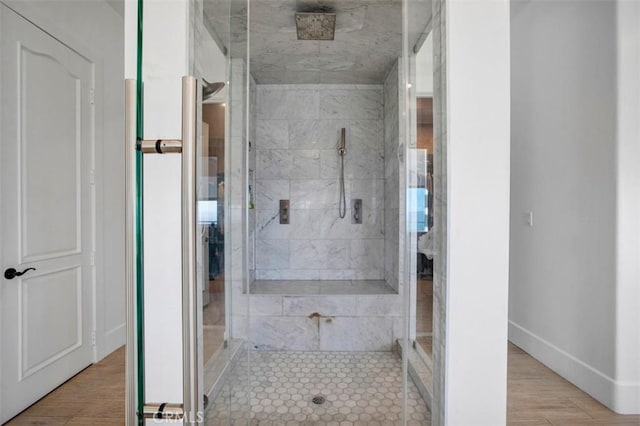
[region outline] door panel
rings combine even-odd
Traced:
[[[0,421],[8,420],[90,364],[95,356],[91,339],[93,316],[93,190],[90,176],[93,160],[93,114],[90,95],[93,85],[93,66],[88,60],[6,7],[0,6],[2,37],[1,45],[2,75],[0,86],[2,97],[2,114],[0,171],[2,271],[12,267],[20,272],[28,268],[36,268],[12,279],[3,278],[0,284],[2,384]]]
[[[69,64],[60,62],[74,53],[70,52],[59,58],[46,51],[35,51],[21,43],[19,47],[18,77],[19,93],[18,100],[20,143],[21,141],[19,167],[21,205],[24,221],[21,225],[23,246],[23,261],[80,252],[80,223],[79,218],[81,197],[78,173],[80,169],[79,164],[80,145],[82,138],[82,123],[81,110],[82,88],[80,79]],[[51,174],[51,164],[56,164],[55,180]],[[78,62],[82,65],[82,59],[70,57]],[[46,209],[46,215],[42,214],[41,208]],[[49,223],[56,223],[52,228]]]
[[[20,306],[21,312],[19,326],[20,344],[21,380],[41,370],[53,362],[82,345],[82,267],[73,267],[68,269],[46,273],[24,279],[20,284]],[[43,340],[40,330],[50,330],[48,338]],[[48,302],[56,299],[55,305]]]

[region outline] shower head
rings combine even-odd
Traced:
[[[225,86],[225,82],[220,82],[208,83],[203,77],[202,82],[202,98],[204,102],[220,91]]]
[[[334,40],[336,20],[336,14],[324,11],[317,12],[297,12],[295,15],[298,40]]]

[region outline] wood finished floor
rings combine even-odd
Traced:
[[[623,416],[614,413],[557,375],[514,345],[509,344],[508,389],[508,425],[523,426],[551,425],[562,426],[603,426],[614,425],[636,426],[640,425],[640,416]],[[124,425],[124,349],[122,348],[100,362],[88,368],[58,388],[7,424],[11,425]]]
[[[87,368],[56,389],[8,423],[10,425],[124,425],[125,365],[125,351],[122,347],[101,361]]]

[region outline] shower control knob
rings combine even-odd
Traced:
[[[280,215],[280,224],[289,224],[290,219],[289,216],[289,200],[280,200],[279,217]]]

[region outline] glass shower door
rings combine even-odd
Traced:
[[[162,129],[179,111],[172,96],[177,78],[190,74],[196,83],[193,104],[194,159],[192,228],[186,233],[192,241],[193,264],[178,266],[194,270],[184,294],[193,298],[178,312],[148,303],[150,298],[159,301],[158,288],[172,293],[184,283],[154,274],[175,260],[149,265],[156,245],[147,243],[149,234],[172,239],[176,217],[157,221],[175,209],[173,202],[163,204],[160,196],[175,197],[181,166],[185,140],[179,134],[140,132],[132,137],[134,146],[148,144],[149,154],[131,151],[134,167],[134,225],[140,274],[131,276],[137,299],[137,396],[139,413],[162,418],[189,406],[197,411],[182,420],[215,425],[242,424],[253,422],[390,422],[400,424],[429,422],[428,393],[412,372],[416,367],[409,359],[415,332],[416,244],[418,223],[425,224],[427,213],[417,199],[424,196],[417,171],[418,156],[416,150],[413,57],[429,30],[431,4],[423,1],[369,0],[335,3],[335,9],[319,8],[309,20],[300,2],[280,1],[189,0],[139,1],[141,17],[139,82],[143,80],[146,105],[145,131],[151,120]],[[340,218],[336,207],[339,170],[336,143],[343,128],[347,139],[343,175],[349,213]],[[311,25],[318,19],[330,27],[334,15],[334,39],[304,39],[306,33],[297,29],[298,17]],[[180,145],[182,152],[159,154],[165,137],[170,146]],[[184,323],[196,327],[180,329],[179,337],[166,329]],[[171,49],[182,49],[178,59],[171,58]],[[182,243],[174,241],[165,248],[170,251]],[[168,70],[173,73],[171,79],[158,76]],[[152,349],[154,338],[165,343]]]
[[[201,130],[198,146],[199,170],[198,213],[202,242],[198,249],[199,271],[198,281],[202,289],[202,338],[199,342],[202,360],[204,406],[203,419],[206,424],[230,424],[248,418],[247,401],[232,400],[231,395],[246,389],[248,377],[243,370],[247,367],[246,330],[246,317],[243,311],[246,257],[243,251],[246,228],[246,179],[236,170],[243,161],[248,140],[244,134],[247,117],[243,107],[248,83],[237,64],[246,53],[246,38],[241,37],[246,28],[246,9],[243,2],[228,0],[193,0],[191,4],[191,29],[193,44],[193,72],[202,86],[201,98],[198,103],[198,125]]]
[[[229,166],[233,153],[228,147],[234,135],[230,110],[232,82],[241,88],[245,81],[230,76],[231,50],[230,38],[232,8],[229,0],[198,1],[194,0],[158,2],[137,0],[137,79],[127,81],[127,304],[127,424],[141,424],[161,420],[203,424],[206,410],[216,407],[216,412],[228,415],[231,407],[227,398],[229,386],[239,386],[227,378],[235,366],[230,364],[242,354],[242,323],[234,328],[231,312],[234,271],[241,270],[243,259],[232,252],[232,235],[240,232],[242,218],[233,215],[232,191],[244,187],[245,181],[235,182]],[[184,43],[176,42],[182,32]]]

